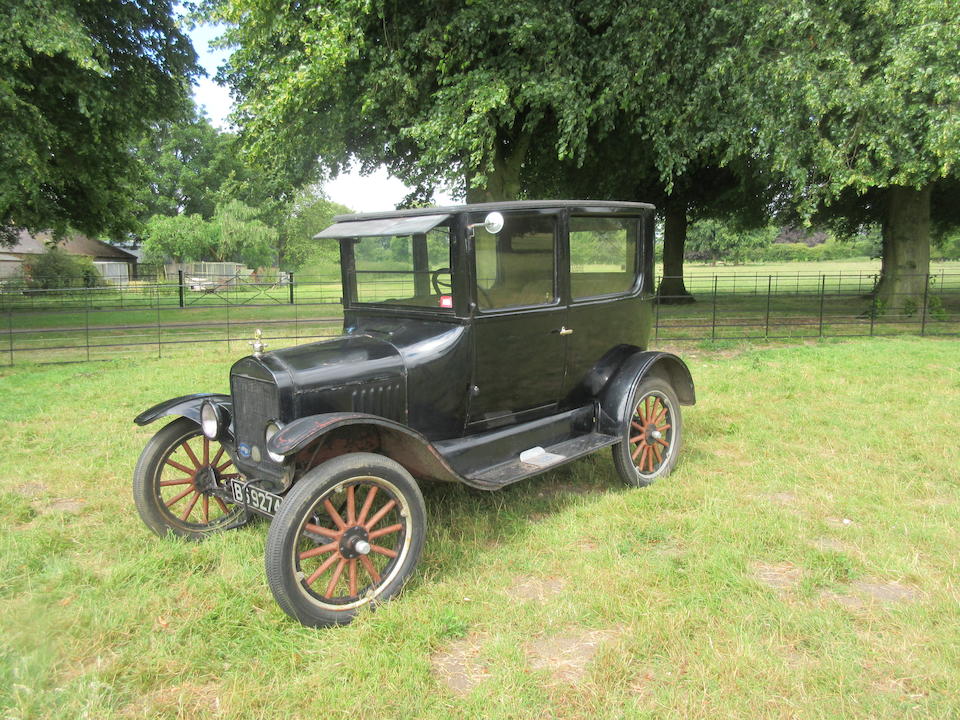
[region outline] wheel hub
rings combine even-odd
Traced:
[[[207,493],[217,487],[217,476],[216,471],[212,465],[207,465],[197,469],[193,475],[193,481],[194,487],[198,492]]]
[[[370,553],[371,549],[368,532],[363,526],[357,525],[348,528],[344,531],[339,543],[339,551],[342,557],[346,559],[353,559]]]

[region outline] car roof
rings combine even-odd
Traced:
[[[464,213],[488,210],[508,211],[530,209],[555,209],[572,208],[588,211],[603,212],[613,210],[627,210],[646,211],[655,210],[654,205],[648,203],[595,200],[525,200],[481,203],[446,206],[435,206],[402,210],[347,214],[335,216],[333,222],[347,222],[428,215]]]

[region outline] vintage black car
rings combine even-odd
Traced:
[[[524,201],[340,216],[316,237],[340,241],[344,315],[342,337],[266,352],[258,338],[253,353],[232,365],[229,394],[197,394],[167,400],[136,417],[141,426],[165,416],[177,416],[147,443],[134,472],[134,496],[140,516],[154,532],[194,538],[241,525],[256,515],[272,517],[264,554],[269,585],[282,610],[308,626],[348,623],[362,607],[373,606],[397,593],[417,564],[425,538],[426,512],[419,484],[424,481],[456,482],[491,491],[610,446],[619,476],[629,485],[642,486],[672,471],[681,448],[681,406],[696,402],[689,368],[673,354],[646,351],[653,313],[653,206],[640,203],[585,201]]]

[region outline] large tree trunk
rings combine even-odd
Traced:
[[[472,177],[468,177],[466,199],[468,203],[495,202],[518,199],[521,190],[520,175],[531,138],[530,133],[522,133],[519,137],[511,141],[498,142],[493,159],[493,170],[486,174],[486,183],[482,186],[475,186]]]
[[[685,208],[681,206],[667,206],[664,210],[664,228],[663,273],[659,289],[659,302],[663,304],[678,304],[695,302],[694,298],[685,287],[683,276],[684,249],[688,222]]]
[[[929,272],[930,244],[930,186],[918,190],[908,187],[894,186],[888,189],[887,209],[882,229],[883,249],[881,276],[875,291],[879,312],[910,315],[923,310]]]

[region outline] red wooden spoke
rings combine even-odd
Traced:
[[[352,597],[357,595],[357,560],[352,558],[349,562],[349,593]]]
[[[379,488],[378,486],[374,485],[369,488],[359,515],[357,518],[357,523],[362,525],[365,521]]]
[[[384,505],[363,527],[368,531],[373,527],[397,504],[395,500],[392,499]]]
[[[203,514],[205,523],[209,524],[210,520],[209,511],[209,496],[205,495],[203,497],[202,504]]]
[[[363,555],[359,558],[366,571],[374,583],[381,583],[381,577],[375,568],[370,558],[366,555]]]
[[[649,404],[650,396],[647,396],[644,400],[644,412],[642,416],[644,423],[648,422],[650,414],[650,409]]]
[[[193,483],[192,478],[183,478],[185,479],[180,479],[161,481],[158,486],[164,487]]]
[[[643,426],[635,421],[631,421],[631,426],[640,431],[642,432],[646,429]]]
[[[203,456],[203,465],[206,466],[209,464],[210,452],[210,442],[208,438],[204,435]]]
[[[632,460],[636,461],[637,457],[647,446],[644,444],[638,444],[636,448],[632,454]]]
[[[229,512],[227,505],[225,503],[220,497],[214,496],[215,501],[216,501],[222,510],[224,514]]]
[[[644,440],[645,436],[643,435],[637,435],[639,436],[630,437],[629,442],[635,444],[640,442]]]
[[[652,421],[655,425],[665,419],[668,409],[664,406],[661,411]]]
[[[662,453],[660,449],[657,445],[652,445],[652,449],[656,457],[657,463],[661,464],[663,461]]]
[[[653,452],[649,452],[648,457],[649,469],[650,473],[654,471],[654,457]]]
[[[299,553],[299,558],[301,561],[316,556],[335,551],[338,547],[340,543],[334,542],[318,546],[309,550]]]
[[[215,468],[217,472],[221,472],[232,464],[232,460],[229,460],[223,464],[222,465]]]
[[[371,552],[376,552],[383,555],[393,558],[397,557],[397,552],[393,550],[386,548],[373,544],[371,544],[370,547]]]
[[[194,492],[194,489],[191,483],[191,486],[175,497],[169,501],[165,502],[165,503],[168,508],[175,504],[185,497],[191,492]]]
[[[221,445],[214,457],[210,463],[212,465],[215,467],[224,453],[226,449]]]
[[[642,447],[643,451],[640,456],[640,459],[638,465],[639,470],[643,470],[645,462],[650,450],[650,447],[644,444]]]
[[[346,524],[332,504],[329,499],[324,499],[323,504],[327,512],[338,528],[342,530],[346,528]]]
[[[189,474],[192,476],[196,469],[197,468],[190,468],[168,458],[165,462],[169,465],[181,471]]]
[[[671,428],[671,425],[667,424],[668,425],[665,425],[657,427],[658,430],[663,431],[664,431]]]
[[[339,538],[342,533],[311,523],[307,523],[304,529],[317,534],[332,538]]]
[[[327,598],[331,598],[334,590],[339,580],[345,565],[348,560],[341,558],[335,569],[330,581],[326,589],[325,596]]]
[[[181,520],[186,521],[189,516],[193,510],[201,496],[197,491],[194,496],[191,500],[186,510],[182,516],[181,515]]]
[[[318,567],[305,581],[308,586],[314,582],[335,562],[340,558],[339,554],[333,554]]]
[[[184,449],[186,453],[194,464],[196,468],[202,467],[196,455],[190,445],[189,440],[185,440],[181,445]]]
[[[403,523],[400,523],[368,533],[368,539],[372,540],[398,531],[404,528]]]
[[[658,443],[664,447],[669,447],[669,443],[665,441],[661,438],[656,439],[656,443]]]
[[[351,526],[355,524],[355,515],[356,511],[355,498],[355,486],[352,485],[347,487],[347,524]]]

